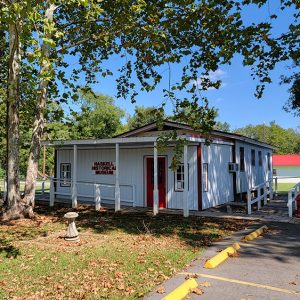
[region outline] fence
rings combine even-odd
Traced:
[[[247,192],[247,214],[251,214],[252,212],[252,204],[257,203],[258,211],[261,207],[261,201],[263,200],[265,206],[267,203],[267,199],[269,194],[269,199],[273,199],[273,185],[272,187],[273,180],[271,179],[267,181],[249,189]]]
[[[290,189],[297,183],[300,182],[300,177],[294,176],[273,176],[274,189],[275,195],[279,194],[287,194]]]
[[[45,194],[45,192],[49,191],[50,187],[50,180],[46,180],[46,179],[42,177],[38,177],[36,181],[36,193],[39,194]],[[1,179],[0,180],[0,191],[3,196],[4,200],[6,198],[7,188],[7,183],[5,178]],[[23,193],[25,192],[25,178],[20,178],[19,180],[20,192]]]
[[[95,205],[95,209],[99,210],[101,207],[102,200],[115,201],[117,196],[116,197],[116,193],[115,184],[100,183],[96,182],[80,181],[76,181],[76,184],[71,180],[66,181],[66,179],[50,178],[50,206],[54,206],[54,203],[57,195],[62,198],[64,197],[72,200],[72,206],[75,207],[77,206],[77,198],[93,199]],[[136,202],[136,189],[135,185],[131,184],[119,184],[121,193],[126,194],[125,189],[131,188],[131,199],[126,199],[124,194],[121,201],[125,203],[134,207]],[[68,188],[60,189],[55,189],[55,184],[59,184],[61,183],[69,185]],[[105,189],[107,194],[105,195],[101,192]],[[78,188],[80,191],[84,191],[84,193],[77,193]],[[110,196],[107,190],[110,190]]]
[[[297,209],[297,201],[295,201],[296,197],[300,194],[300,182],[298,182],[294,187],[289,190],[288,195],[288,202],[287,204],[289,217],[292,217],[293,215],[293,206],[296,211]]]

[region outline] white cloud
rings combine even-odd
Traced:
[[[210,81],[215,82],[219,80],[223,81],[222,82],[221,85],[219,89],[224,87],[228,85],[227,84],[224,80],[227,76],[227,72],[226,72],[221,69],[217,69],[216,71],[209,71],[209,72],[208,76],[199,77],[197,80],[192,82],[193,85],[197,85],[198,88],[202,88],[201,87],[203,80],[203,79],[208,78]],[[213,90],[217,88],[211,87],[207,89],[209,90]]]

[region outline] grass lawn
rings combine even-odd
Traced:
[[[297,183],[278,183],[278,192],[287,192]],[[274,184],[274,188],[275,190],[275,186]]]
[[[108,211],[97,212],[91,208],[81,207],[78,210],[80,216],[77,220],[77,224],[81,237],[80,243],[67,242],[62,238],[66,225],[63,220],[63,214],[71,209],[57,207],[55,211],[51,211],[44,207],[37,207],[38,214],[35,220],[19,220],[8,223],[0,223],[0,299],[136,299],[142,297],[177,271],[181,270],[192,260],[199,256],[205,247],[235,231],[245,228],[250,222],[241,220],[222,220],[196,217],[184,218],[178,215],[159,215],[154,217],[150,214],[141,212],[118,214]]]

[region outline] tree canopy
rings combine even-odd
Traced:
[[[25,204],[27,210],[34,206],[34,189],[40,150],[40,145],[45,125],[45,114],[51,102],[70,103],[70,99],[78,100],[78,91],[81,86],[83,77],[87,87],[97,83],[99,78],[112,75],[112,69],[105,62],[116,55],[124,60],[115,75],[117,84],[117,96],[135,101],[139,91],[153,91],[165,76],[168,82],[163,91],[162,110],[168,100],[173,103],[173,114],[179,121],[183,121],[207,134],[214,126],[215,110],[208,105],[208,100],[199,91],[220,87],[221,82],[209,80],[208,72],[217,70],[220,65],[229,64],[237,53],[241,55],[244,66],[251,66],[258,85],[256,92],[257,97],[261,97],[266,83],[271,81],[269,73],[278,62],[293,59],[299,52],[299,37],[298,10],[294,15],[295,20],[290,20],[290,25],[286,32],[277,33],[272,31],[272,22],[277,16],[272,14],[268,20],[260,20],[247,25],[242,16],[242,11],[253,5],[260,7],[265,6],[269,0],[208,0],[204,1],[178,0],[113,0],[50,0],[40,1],[32,0],[16,1],[0,0],[0,35],[1,49],[0,66],[2,71],[0,77],[0,88],[7,89],[7,173],[8,181],[7,206],[15,217]],[[25,196],[21,203],[18,180],[20,165],[19,161],[20,129],[24,118],[31,124],[31,129],[25,132],[31,135],[27,165]],[[293,8],[300,9],[298,1],[288,0],[280,0],[280,9]],[[171,64],[179,64],[181,69],[175,82],[171,80]],[[183,89],[190,95],[183,98],[179,96]]]
[[[79,111],[72,110],[71,114],[68,118],[67,124],[69,128],[70,136],[73,139],[105,138],[111,137],[123,131],[123,126],[120,120],[125,116],[125,112],[117,106],[116,106],[113,98],[109,96],[95,93],[91,91],[81,91],[79,96],[80,102],[80,107]]]
[[[279,148],[274,153],[283,154],[300,154],[300,133],[294,129],[291,128],[285,129],[280,126],[274,121],[268,125],[264,124],[256,125],[248,125],[242,128],[237,129],[233,132],[244,135],[262,142],[264,142],[273,145]]]
[[[153,107],[135,106],[134,114],[133,115],[128,117],[127,120],[127,129],[130,130],[138,128],[150,123],[155,122],[159,120],[167,118],[163,110],[158,110],[157,108]]]

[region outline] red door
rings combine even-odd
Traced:
[[[159,203],[159,208],[166,208],[166,171],[165,164],[166,162],[164,157],[158,157],[158,181]],[[146,159],[146,186],[147,206],[149,207],[153,207],[153,200],[154,178],[154,157],[150,157]]]

